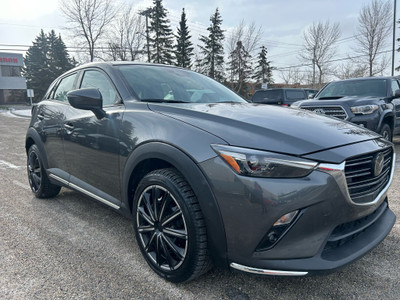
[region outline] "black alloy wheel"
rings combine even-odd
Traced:
[[[61,187],[51,183],[48,178],[42,162],[41,155],[39,149],[34,143],[28,150],[27,161],[27,168],[28,178],[31,189],[37,198],[48,198],[56,196],[60,192]]]
[[[163,169],[154,171],[145,176],[139,184],[135,195],[133,211],[135,217],[134,224],[136,237],[142,253],[150,266],[157,274],[172,282],[183,282],[196,278],[210,269],[210,260],[208,256],[206,231],[203,217],[197,200],[188,184],[175,169]]]
[[[30,186],[33,192],[35,193],[40,190],[42,180],[41,175],[41,166],[38,155],[35,151],[30,151],[28,158],[27,167],[28,171],[28,175]]]

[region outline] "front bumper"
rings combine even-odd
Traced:
[[[364,255],[376,246],[387,236],[394,224],[396,217],[387,205],[387,187],[374,202],[361,205],[353,203],[349,196],[343,174],[337,170],[328,172],[317,170],[303,178],[279,179],[243,177],[236,174],[218,157],[200,164],[208,178],[220,208],[226,234],[228,252],[227,256],[231,267],[240,270],[260,274],[298,276],[320,272],[329,272],[348,264]],[[273,225],[281,216],[296,210],[302,212],[293,225],[273,247],[266,250],[259,249],[259,245]]]

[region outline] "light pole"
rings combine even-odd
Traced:
[[[391,75],[394,76],[394,69],[395,51],[395,44],[396,38],[395,40],[396,23],[396,4],[397,0],[394,0],[394,4],[393,19],[393,37],[392,54],[392,70]]]
[[[148,17],[150,17],[152,10],[152,8],[149,8],[140,12],[139,13],[140,15],[145,16],[146,20],[146,35],[147,51],[148,61],[149,63],[151,59],[150,54],[150,41],[149,30],[148,21]]]

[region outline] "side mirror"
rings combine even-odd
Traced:
[[[307,98],[309,99],[313,99],[315,96],[315,94],[309,94]]]
[[[393,98],[400,98],[400,89],[397,89],[394,94]]]
[[[83,89],[73,90],[67,93],[67,97],[69,102],[74,108],[86,110],[91,110],[95,114],[98,119],[101,119],[106,116],[106,114],[102,107],[103,102],[101,93],[98,89],[90,88]]]

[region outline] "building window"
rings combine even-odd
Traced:
[[[17,66],[1,66],[1,73],[2,77],[21,77],[21,67]]]

